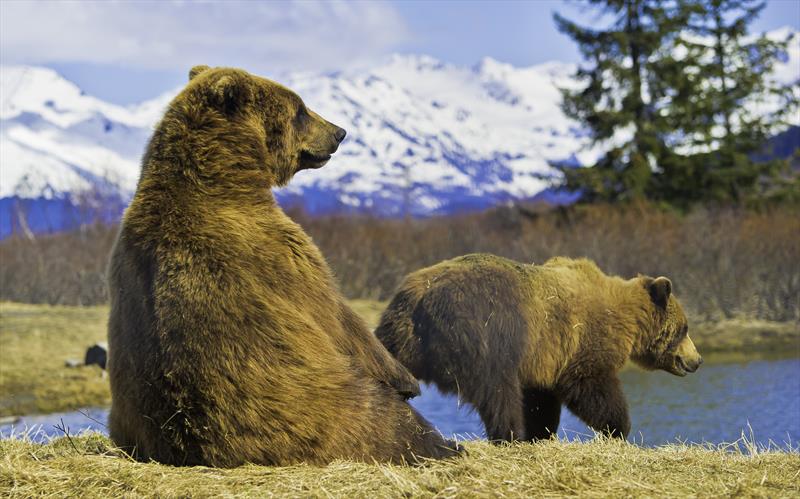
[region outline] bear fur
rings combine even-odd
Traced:
[[[138,459],[178,465],[236,466],[245,463],[280,465],[302,462],[324,464],[336,459],[407,462],[423,457],[441,458],[455,454],[459,448],[441,437],[404,399],[419,393],[418,382],[385,349],[343,299],[326,261],[306,233],[284,214],[273,198],[271,188],[286,184],[299,169],[323,167],[346,133],[308,109],[295,93],[273,82],[236,69],[194,67],[189,84],[171,103],[147,147],[135,196],[123,219],[110,264],[109,372],[112,394],[110,437]]]
[[[679,303],[671,292],[671,282],[666,278],[638,277],[628,280],[606,275],[591,261],[584,259],[554,258],[542,265],[526,265],[488,254],[475,254],[449,260],[408,275],[382,316],[375,335],[418,379],[435,384],[442,392],[458,394],[459,398],[472,404],[483,420],[489,440],[533,440],[551,437],[557,431],[562,403],[594,429],[623,438],[631,431],[627,405],[616,373],[629,358],[647,369],[663,369],[679,376],[695,370],[702,361],[687,333],[687,320]]]

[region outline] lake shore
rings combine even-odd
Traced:
[[[0,306],[0,417],[28,414],[42,414],[68,411],[86,407],[101,407],[111,405],[107,379],[101,369],[95,366],[72,368],[64,366],[67,359],[82,360],[87,347],[99,341],[106,341],[107,306],[87,307],[50,306],[2,302]],[[729,320],[718,323],[691,325],[691,334],[701,353],[709,360],[741,361],[762,357],[778,356],[783,357],[800,356],[800,328],[796,322],[780,323],[750,320]],[[351,300],[351,305],[373,328],[376,324],[386,303],[369,300]]]
[[[108,497],[125,496],[196,497],[222,496],[251,497],[532,497],[550,496],[626,497],[701,497],[708,496],[795,497],[800,493],[800,453],[758,449],[744,441],[726,446],[671,445],[649,449],[626,443],[599,438],[587,443],[557,441],[496,446],[485,442],[466,442],[467,457],[412,467],[338,461],[324,467],[302,465],[275,467],[248,465],[233,469],[194,467],[183,468],[135,462],[116,449],[106,437],[91,435],[58,438],[44,445],[14,439],[0,440],[0,495],[7,497],[56,496]]]

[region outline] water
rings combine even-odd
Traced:
[[[642,445],[650,446],[681,441],[700,443],[734,442],[744,434],[765,446],[771,442],[783,447],[790,445],[795,449],[800,441],[800,358],[777,360],[762,360],[720,363],[707,362],[695,373],[682,378],[663,372],[647,372],[637,369],[625,370],[620,376],[629,406],[632,424],[630,440]],[[413,405],[446,435],[456,434],[462,438],[486,438],[479,416],[467,405],[460,405],[454,396],[443,397],[434,389],[426,387],[421,397],[412,401]],[[563,438],[593,438],[593,431],[567,410],[563,408],[558,435]]]
[[[86,431],[93,431],[108,434],[107,428],[108,410],[103,408],[89,408],[71,412],[24,416],[13,424],[0,425],[0,437],[27,435],[32,441],[42,442],[54,437],[59,437],[67,434],[74,436]]]
[[[743,433],[763,445],[775,444],[796,448],[800,439],[800,359],[761,360],[719,363],[708,362],[695,374],[680,378],[661,372],[647,372],[631,369],[620,374],[630,408],[632,424],[631,441],[648,446],[679,441],[720,443],[736,441]],[[422,395],[412,401],[413,405],[445,435],[457,435],[461,438],[485,438],[482,422],[468,405],[460,404],[455,397],[440,395],[435,388],[424,386]],[[33,440],[43,440],[53,436],[63,436],[65,430],[73,435],[85,429],[106,433],[107,410],[91,409],[77,412],[25,417],[13,425],[15,433],[27,427]],[[562,438],[592,438],[593,432],[569,412],[564,409],[559,433]],[[7,436],[12,432],[12,425],[0,426],[0,435]]]

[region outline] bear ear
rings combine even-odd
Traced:
[[[663,308],[667,306],[668,301],[672,291],[672,283],[667,277],[659,277],[650,281],[647,286],[651,298],[655,304]]]
[[[237,74],[223,74],[211,87],[211,99],[227,114],[232,114],[242,107],[249,99],[250,90],[249,86],[242,76]]]
[[[205,71],[209,69],[210,69],[210,67],[206,65],[199,65],[192,67],[189,73],[189,79],[190,81],[196,77],[196,76]]]

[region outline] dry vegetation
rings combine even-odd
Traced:
[[[760,212],[732,209],[699,209],[685,215],[641,205],[624,209],[606,206],[580,207],[568,210],[543,211],[532,207],[500,208],[477,214],[419,220],[391,220],[356,217],[309,218],[300,213],[291,213],[304,226],[327,257],[338,276],[345,294],[352,298],[388,299],[404,274],[450,257],[472,252],[489,252],[527,262],[542,262],[555,255],[592,257],[606,272],[630,277],[640,272],[671,277],[694,322],[741,318],[796,322],[800,319],[800,224],[800,210],[789,207]],[[75,233],[28,240],[18,237],[0,243],[0,299],[36,303],[87,305],[106,302],[105,267],[115,229],[96,225]]]
[[[622,442],[599,439],[586,443],[551,441],[541,443],[494,446],[485,442],[467,442],[468,457],[445,462],[432,462],[420,467],[390,466],[340,461],[325,467],[298,466],[284,467],[245,466],[227,470],[201,467],[181,468],[132,462],[113,446],[107,438],[95,435],[57,439],[45,445],[16,440],[0,440],[0,495],[11,497],[53,496],[109,497],[128,496],[189,497],[540,497],[707,497],[715,496],[775,497],[797,497],[800,492],[800,454],[795,452],[763,451],[747,442],[715,448],[695,446],[673,445],[649,449]]]
[[[745,356],[752,356],[756,352],[767,352],[780,353],[786,355],[800,356],[800,325],[797,321],[781,322],[775,322],[759,320],[730,319],[714,322],[706,322],[692,325],[692,338],[704,356],[710,353],[738,353]]]
[[[97,225],[74,232],[28,239],[21,236],[14,236],[0,243],[0,299],[29,303],[44,303],[56,305],[95,305],[107,302],[106,273],[108,258],[116,233],[116,228]]]
[[[361,217],[310,218],[294,213],[328,257],[348,297],[362,297],[351,302],[373,327],[384,305],[381,301],[389,297],[405,273],[453,256],[476,251],[490,252],[524,261],[541,262],[554,255],[585,256],[595,259],[606,271],[630,277],[638,272],[669,275],[690,315],[693,337],[702,352],[769,351],[800,356],[800,211],[786,208],[764,213],[731,210],[699,211],[683,216],[644,205],[625,210],[602,206],[540,213],[529,207],[501,208],[478,214],[421,220],[381,220]],[[106,337],[106,307],[40,307],[5,302],[0,305],[0,415],[42,413],[108,404],[108,387],[98,368],[67,369],[63,360],[82,357],[86,347]],[[74,233],[33,239],[13,238],[0,243],[0,300],[67,305],[89,305],[106,303],[105,266],[116,228],[97,225]]]
[[[634,276],[638,273],[669,276],[675,284],[676,290],[695,322],[743,316],[774,321],[797,321],[800,317],[800,238],[800,211],[788,209],[759,213],[726,209],[717,211],[699,210],[684,216],[643,205],[626,209],[596,206],[538,214],[530,210],[515,208],[498,209],[475,215],[424,220],[389,221],[349,218],[335,220],[301,219],[337,272],[346,295],[382,299],[388,298],[406,273],[451,257],[471,252],[489,252],[525,262],[542,262],[555,255],[592,258],[607,272],[623,276]]]

